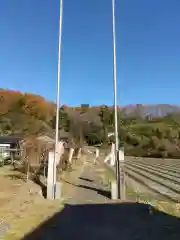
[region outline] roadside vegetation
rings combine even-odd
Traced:
[[[139,104],[135,106],[128,106],[123,108],[119,108],[119,137],[121,145],[124,147],[126,155],[145,157],[174,158],[180,158],[180,108],[169,105],[161,105],[145,106]],[[47,101],[41,96],[29,93],[22,94],[21,92],[0,89],[0,135],[18,135],[23,137],[33,135],[45,135],[54,136],[55,128],[55,104]],[[97,106],[91,107],[87,104],[82,104],[81,106],[72,108],[65,105],[62,106],[59,111],[60,115],[60,123],[59,128],[64,131],[69,133],[70,138],[75,142],[82,145],[85,142],[90,145],[95,145],[100,144],[105,146],[114,141],[113,136],[108,139],[108,133],[113,131],[114,127],[114,120],[113,107],[103,106]]]

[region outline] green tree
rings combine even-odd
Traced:
[[[68,113],[65,111],[63,107],[62,106],[59,110],[59,129],[64,129],[65,131],[69,131],[70,120],[69,117]],[[50,124],[54,130],[56,127],[56,115],[54,115],[52,119]]]
[[[112,123],[112,111],[109,110],[108,106],[104,105],[105,106],[101,106],[100,109],[99,116],[103,125],[104,136],[104,140],[102,140],[106,143],[108,143],[108,129],[110,125],[111,127]]]

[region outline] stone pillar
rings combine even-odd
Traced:
[[[112,180],[111,183],[111,199],[113,200],[117,200],[118,199],[117,192],[117,184],[116,180]]]
[[[108,154],[105,158],[104,163],[107,163],[109,161],[111,154]]]
[[[110,165],[113,166],[115,165],[115,145],[116,144],[112,143],[111,150],[110,154],[107,156],[106,157],[104,161],[104,163],[108,163],[106,162],[110,161]]]
[[[99,157],[99,150],[100,149],[96,148],[94,162],[95,165],[97,160]]]
[[[80,148],[79,147],[77,155],[77,159],[80,159],[81,157],[81,153],[82,149]]]
[[[120,150],[119,151],[119,159],[122,163],[122,160],[124,163],[124,151]]]
[[[74,151],[74,149],[72,148],[70,148],[68,160],[68,163],[72,164],[70,163],[72,163],[72,159]]]
[[[126,187],[125,178],[124,163],[125,165],[124,151],[120,150],[119,151],[119,160],[120,164],[119,162],[120,166],[120,179],[121,183],[120,190],[121,200],[125,200],[126,198]]]
[[[50,200],[54,199],[55,190],[54,179],[56,179],[56,170],[54,174],[54,171],[55,167],[54,166],[55,156],[54,152],[49,152],[48,161],[48,169],[47,184],[47,199],[52,199]]]
[[[60,199],[61,197],[61,182],[56,182],[55,187],[55,192],[54,196],[55,194],[54,198],[56,199]]]
[[[111,153],[111,157],[110,164],[111,166],[115,166],[115,154],[113,153]]]
[[[115,145],[116,144],[112,143],[111,150],[110,164],[112,166],[116,165],[115,164]]]
[[[64,142],[60,141],[59,141],[57,145],[56,154],[56,167],[59,163],[62,155],[63,155],[64,151]]]

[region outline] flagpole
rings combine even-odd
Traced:
[[[56,124],[55,141],[55,154],[53,166],[54,167],[53,170],[54,171],[53,178],[53,182],[54,188],[53,193],[55,198],[55,194],[56,176],[56,168],[57,152],[59,137],[59,117],[60,99],[60,85],[61,67],[61,55],[62,37],[62,27],[63,9],[63,0],[60,0],[60,8],[59,25],[59,31],[58,48],[58,68],[57,85],[57,91],[56,108]]]
[[[115,153],[116,167],[116,171],[117,189],[117,195],[119,199],[121,198],[120,193],[120,170],[119,153],[119,142],[118,133],[118,129],[117,104],[117,79],[116,62],[116,35],[115,18],[115,0],[112,0],[112,28],[113,46],[113,74],[114,92],[114,123],[115,127],[114,131],[115,139]]]

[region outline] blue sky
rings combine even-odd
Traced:
[[[179,11],[180,5],[180,0],[116,0],[117,59],[118,103],[122,105],[140,103],[161,103],[180,104],[178,95],[180,87],[180,33],[179,29],[180,17]],[[56,100],[57,62],[58,38],[59,10],[59,0],[0,0],[0,87],[19,90],[25,92],[37,93],[51,100]],[[111,0],[64,0],[64,6],[61,79],[61,104],[78,105],[82,103],[88,103],[92,105],[101,104],[113,104],[112,52],[111,13]]]

